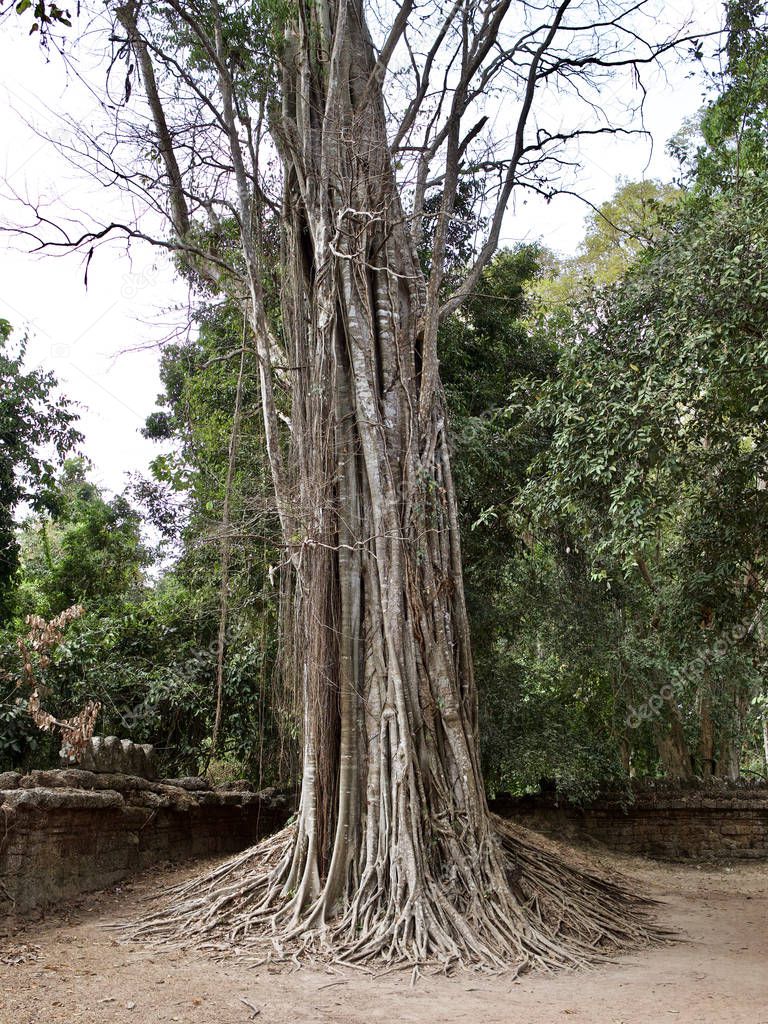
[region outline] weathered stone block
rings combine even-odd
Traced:
[[[208,779],[204,777],[183,777],[181,778],[169,778],[161,780],[164,785],[176,787],[196,792],[203,791],[208,791],[212,788]]]
[[[125,805],[122,796],[115,791],[104,791],[98,792],[83,790],[48,788],[38,788],[36,789],[20,789],[6,793],[4,806],[10,807],[17,811],[60,810],[76,811],[81,810],[102,810],[110,808],[121,808]]]
[[[90,739],[81,757],[80,768],[97,773],[114,773],[149,779],[157,779],[157,764],[154,749],[150,744],[136,744],[127,739],[121,740],[114,736],[102,737],[95,736]]]
[[[45,788],[88,789],[94,789],[96,777],[93,773],[76,769],[69,768],[57,770],[34,770],[20,779],[20,788],[27,789]]]

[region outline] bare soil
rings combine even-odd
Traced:
[[[0,936],[0,1024],[248,1024],[292,1024],[298,1022],[353,1024],[384,1022],[481,1022],[485,1024],[579,1024],[768,1024],[768,863],[707,866],[666,864],[581,849],[578,858],[610,873],[621,872],[635,889],[662,901],[655,911],[658,921],[681,936],[675,944],[630,955],[613,964],[588,971],[527,975],[519,979],[462,972],[451,977],[426,976],[412,986],[410,974],[370,975],[354,971],[272,968],[249,969],[236,962],[218,963],[192,952],[165,952],[119,941],[104,925],[136,914],[137,900],[161,886],[190,875],[192,868],[160,870]]]

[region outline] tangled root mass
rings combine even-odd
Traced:
[[[426,877],[420,892],[406,896],[368,881],[336,908],[328,908],[320,897],[303,907],[286,885],[295,843],[295,826],[290,826],[210,871],[164,893],[150,913],[126,929],[131,938],[180,946],[193,946],[220,955],[243,955],[253,962],[319,962],[361,967],[437,967],[445,971],[458,966],[497,970],[553,969],[584,966],[609,959],[619,953],[664,941],[670,937],[649,921],[649,901],[630,893],[620,885],[566,863],[551,845],[502,819],[492,819],[505,871],[504,884],[488,890],[480,876],[475,892],[453,890],[446,873],[440,878]]]

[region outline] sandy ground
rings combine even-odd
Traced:
[[[628,956],[616,964],[589,971],[525,976],[519,980],[465,973],[449,978],[427,976],[412,987],[407,974],[370,977],[357,972],[329,973],[317,970],[247,969],[234,963],[219,964],[190,953],[164,953],[117,941],[103,924],[132,914],[134,899],[154,887],[189,874],[190,869],[154,872],[119,889],[94,896],[66,913],[55,913],[0,939],[0,1023],[5,1024],[165,1024],[172,1021],[182,1024],[286,1024],[296,1022],[359,1024],[374,1022],[481,1022],[485,1024],[562,1024],[566,1021],[609,1024],[768,1024],[768,863],[714,867],[664,864],[584,850],[580,854],[605,869],[621,871],[636,888],[664,902],[655,910],[659,920],[682,936],[675,945]]]

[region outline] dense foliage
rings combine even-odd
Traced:
[[[56,465],[81,439],[74,426],[76,415],[71,404],[55,395],[56,383],[52,375],[39,370],[24,371],[25,341],[14,347],[11,338],[11,324],[0,319],[0,624],[12,611],[14,577],[18,567],[18,542],[15,535],[14,516],[23,503],[34,509],[43,509],[52,502],[52,486]]]
[[[551,443],[530,466],[530,479],[514,505],[540,528],[564,531],[572,538],[570,556],[583,561],[591,581],[603,590],[614,623],[605,695],[629,727],[623,738],[626,759],[642,771],[657,767],[647,748],[655,744],[661,767],[674,774],[737,775],[742,744],[750,734],[752,705],[761,683],[761,626],[765,575],[766,383],[768,312],[768,247],[765,182],[759,178],[743,184],[739,193],[697,197],[681,204],[665,233],[615,286],[594,289],[559,327],[566,343],[554,379],[528,382],[518,395],[536,429],[551,431]],[[648,702],[661,692],[664,700],[649,714]]]

